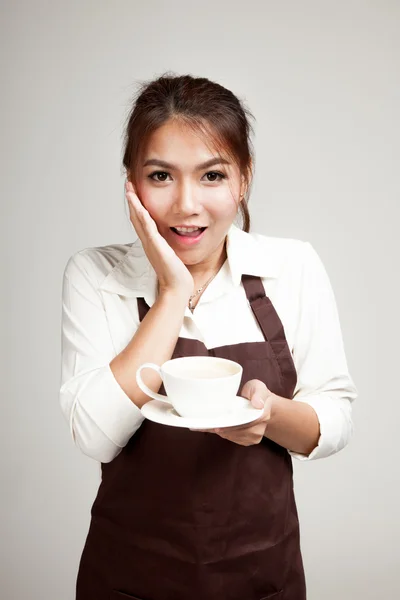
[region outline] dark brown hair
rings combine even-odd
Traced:
[[[251,137],[253,129],[248,118],[255,118],[242,101],[229,90],[221,85],[206,78],[172,74],[168,71],[153,81],[141,83],[133,101],[133,105],[128,115],[124,133],[123,164],[132,181],[135,182],[139,166],[149,138],[154,131],[171,119],[178,120],[198,133],[205,141],[210,140],[212,145],[218,152],[223,150],[237,166],[245,182],[245,195],[240,205],[243,222],[242,229],[248,233],[250,229],[250,217],[248,207],[249,194],[253,176],[254,155]]]

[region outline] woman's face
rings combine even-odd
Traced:
[[[139,198],[156,223],[160,233],[186,265],[195,265],[207,260],[222,247],[227,233],[237,213],[239,198],[245,191],[238,168],[231,162],[221,165],[221,159],[213,155],[202,140],[189,129],[178,123],[170,121],[154,132],[149,140],[143,162],[139,167],[136,188]],[[172,228],[181,226],[206,228],[202,232],[181,235]],[[204,165],[209,160],[212,164]]]

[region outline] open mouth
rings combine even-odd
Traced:
[[[201,227],[193,231],[180,231],[173,227],[169,228],[176,234],[182,237],[186,237],[195,238],[202,234],[205,231],[206,227]]]
[[[195,247],[199,244],[205,235],[207,227],[200,227],[192,231],[180,231],[174,227],[171,227],[170,230],[172,233],[173,241],[177,246],[182,248]]]

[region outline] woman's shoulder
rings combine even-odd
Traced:
[[[250,232],[248,235],[252,237],[255,243],[260,244],[258,245],[286,251],[297,251],[302,248],[309,242],[301,239],[295,238],[278,236],[274,236],[257,232]]]
[[[255,250],[257,246],[261,248],[267,248],[271,250],[292,251],[298,250],[308,243],[304,240],[296,238],[277,236],[262,233],[258,231],[254,231],[246,232],[235,225],[233,225],[230,230],[230,235],[234,242],[246,246],[253,247]]]
[[[291,278],[305,277],[311,278],[320,277],[326,277],[326,270],[323,260],[311,241],[296,238],[272,236],[258,233],[250,233],[253,239],[255,244],[259,250],[258,255],[262,257],[261,260],[271,265],[271,269],[278,276],[283,275],[287,275]]]
[[[279,236],[275,236],[254,231],[247,233],[242,231],[241,234],[245,236],[242,240],[247,250],[255,256],[259,256],[261,260],[265,259],[274,263],[278,267],[288,263],[294,264],[304,260],[312,247],[309,241],[303,239]]]
[[[84,275],[92,281],[100,285],[109,274],[114,270],[120,268],[123,263],[133,254],[139,258],[143,257],[144,252],[139,240],[127,243],[117,243],[100,246],[87,247],[79,250],[74,253],[68,258],[64,271],[64,275],[68,278],[72,279],[79,272]]]
[[[229,248],[232,265],[238,265],[241,271],[267,278],[279,278],[285,275],[294,276],[303,269],[304,264],[308,261],[308,257],[311,246],[309,242],[297,238],[274,236],[255,231],[246,232],[235,227],[230,232]]]

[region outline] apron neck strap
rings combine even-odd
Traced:
[[[149,309],[149,308],[143,297],[138,297],[137,300],[138,309],[140,322],[142,322],[142,321],[146,315]]]
[[[281,342],[285,337],[282,323],[271,301],[266,295],[264,286],[261,278],[256,276],[242,275],[242,282],[253,313],[261,329],[266,340],[273,344],[277,343],[277,351],[281,346]]]
[[[258,299],[262,298],[266,296],[264,287],[261,278],[257,276],[242,274],[242,283],[244,287],[246,294],[247,298],[251,305]]]

